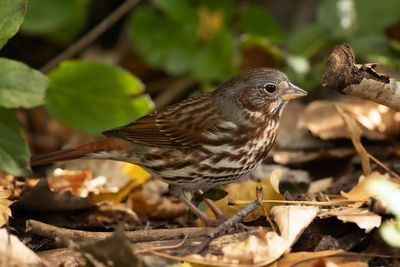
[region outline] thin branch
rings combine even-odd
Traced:
[[[54,239],[57,237],[61,239],[68,239],[74,241],[80,241],[84,240],[89,241],[99,241],[112,236],[113,232],[92,232],[62,228],[34,220],[28,220],[26,223],[26,231],[46,238]],[[138,230],[136,231],[126,231],[125,234],[131,242],[146,242],[166,240],[179,239],[186,236],[193,237],[207,236],[213,228],[207,227],[187,227],[189,228],[165,229]]]
[[[356,64],[354,54],[352,48],[346,44],[342,44],[335,47],[326,64],[323,79],[323,86],[329,88],[335,89],[342,93],[355,96],[376,102],[377,103],[385,105],[395,110],[400,111],[400,82],[395,79],[379,73],[375,71],[376,64]]]
[[[141,1],[139,0],[127,0],[122,4],[90,31],[82,37],[69,47],[63,52],[43,66],[40,70],[41,72],[45,73],[54,68],[61,62],[66,59],[70,58],[76,55],[91,44],[101,36],[105,32],[126,14],[135,6]]]

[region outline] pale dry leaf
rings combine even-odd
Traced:
[[[5,191],[1,190],[0,193],[0,227],[4,226],[8,221],[9,217],[13,216],[12,215],[11,209],[9,208],[13,201],[6,199],[9,198],[11,195],[11,191]]]
[[[308,259],[313,259],[335,255],[344,252],[344,250],[324,250],[326,251],[308,252],[298,252],[285,254],[277,263],[277,267],[298,266],[307,266],[305,265],[298,265],[298,263],[302,262]]]
[[[321,179],[311,182],[313,183],[310,183],[307,193],[311,194],[316,193],[322,192],[328,189],[332,186],[333,180],[332,176],[328,178]]]
[[[357,224],[358,227],[365,230],[366,233],[370,232],[372,229],[377,228],[381,225],[382,217],[366,209],[361,208],[343,207],[340,208],[335,208],[321,211],[318,215],[320,218],[329,217],[333,216],[344,222],[349,222]]]
[[[339,103],[342,107],[351,112],[362,127],[362,135],[367,138],[373,140],[381,140],[386,138],[389,136],[394,136],[400,134],[400,113],[385,106],[374,102],[355,98],[351,98],[346,97],[346,99],[342,99],[339,101],[314,101],[307,106],[304,112],[304,126],[315,135],[322,139],[327,140],[342,138],[349,138],[350,136],[343,121],[335,111],[334,106]]]
[[[370,180],[378,180],[385,181],[389,179],[389,175],[383,175],[377,172],[372,172],[370,175],[366,176],[361,176],[357,185],[354,187],[348,192],[347,193],[342,191],[341,194],[343,196],[349,200],[356,202],[350,206],[356,207],[360,206],[365,202],[369,200],[373,195],[374,193],[368,189],[366,185],[368,184]]]
[[[222,249],[223,255],[225,259],[233,261],[236,260],[242,264],[268,264],[276,260],[283,255],[288,246],[287,242],[280,236],[274,232],[268,232],[259,237],[254,235],[250,235],[247,240],[237,243],[230,244],[226,246]]]
[[[288,244],[287,252],[290,251],[290,247],[295,243],[304,231],[314,219],[317,215],[319,208],[314,206],[274,206],[271,210],[271,214],[276,222],[282,237]]]
[[[352,113],[344,109],[339,105],[334,106],[344,121],[346,125],[347,130],[348,130],[354,147],[359,155],[361,159],[363,172],[365,176],[366,175],[370,174],[371,171],[369,157],[368,153],[364,147],[361,142],[361,136],[362,132],[360,127],[353,115]]]
[[[31,250],[27,247],[15,236],[8,233],[6,229],[0,229],[0,266],[43,266],[40,258]]]

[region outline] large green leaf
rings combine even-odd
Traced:
[[[238,69],[239,55],[237,42],[231,33],[227,30],[223,30],[215,35],[211,41],[199,49],[193,60],[193,68],[192,70],[194,77],[202,81],[223,81],[235,74]]]
[[[153,102],[146,96],[136,97],[144,91],[143,84],[135,77],[129,73],[119,68],[88,61],[69,60],[64,62],[61,66],[49,73],[51,84],[47,93],[46,100],[46,106],[52,115],[69,126],[88,133],[98,134],[105,130],[128,123],[148,113],[153,107]]]
[[[192,58],[196,51],[196,32],[184,30],[174,22],[156,13],[153,9],[146,7],[136,9],[129,22],[129,28],[136,51],[145,59],[147,63],[153,67],[160,67],[164,69],[168,72],[174,75],[179,75],[189,71],[192,63]]]
[[[28,148],[25,142],[23,137],[22,132],[17,121],[13,115],[9,110],[0,107],[0,169],[6,172],[16,176],[24,176],[29,174],[29,166],[28,164],[30,156]]]
[[[257,5],[248,5],[242,15],[239,22],[239,26],[242,31],[248,34],[253,34],[262,36],[278,41],[282,40],[284,36],[282,30],[280,26],[277,22],[268,12],[268,10]]]
[[[5,43],[17,32],[23,20],[26,10],[27,0],[1,0],[0,3],[0,48],[2,48]]]
[[[62,43],[66,43],[75,37],[80,32],[84,25],[86,20],[88,0],[29,0],[27,14],[21,28],[22,32],[33,35],[45,35]]]
[[[46,76],[22,63],[4,58],[0,58],[0,106],[11,108],[17,108],[19,107],[28,108],[44,104],[45,92],[49,84],[49,82]]]

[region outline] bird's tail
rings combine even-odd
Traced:
[[[116,151],[124,149],[124,140],[112,137],[108,137],[103,139],[79,146],[75,148],[70,148],[66,149],[35,156],[31,157],[31,166],[35,166],[44,165],[49,163],[69,160],[87,157],[90,157],[91,154],[102,152],[109,152]]]

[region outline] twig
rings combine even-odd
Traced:
[[[261,204],[267,203],[282,204],[303,205],[324,206],[338,206],[352,204],[358,202],[356,201],[349,200],[343,199],[338,199],[340,200],[324,201],[306,201],[278,200],[260,200]],[[230,199],[229,201],[228,199],[228,205],[245,205],[253,202],[242,200],[234,200]]]
[[[40,236],[52,239],[56,238],[67,239],[74,241],[80,241],[84,240],[89,241],[93,241],[104,240],[104,239],[112,236],[113,232],[91,232],[79,230],[75,230],[58,227],[34,220],[27,220],[26,227],[27,231]],[[205,227],[190,227],[188,228],[166,229],[138,230],[139,231],[126,231],[125,234],[131,242],[144,242],[168,240],[183,238],[185,236],[195,237],[206,236],[215,228]]]
[[[356,64],[354,54],[352,48],[346,44],[342,44],[335,47],[326,64],[323,77],[323,86],[329,88],[335,89],[342,93],[355,96],[373,101],[377,103],[385,105],[395,110],[400,111],[400,82],[395,79],[379,73],[375,71],[376,64]]]
[[[170,83],[168,87],[163,90],[157,97],[154,101],[157,108],[158,107],[163,107],[171,104],[175,101],[192,86],[196,83],[195,82],[191,77],[183,77]]]
[[[209,234],[202,243],[198,246],[194,252],[195,253],[199,254],[205,250],[214,238],[222,235],[227,232],[231,228],[238,225],[247,215],[251,213],[258,208],[262,204],[260,199],[262,194],[262,189],[257,187],[257,199],[249,203],[242,209],[215,228],[210,231]]]
[[[64,51],[56,57],[43,66],[40,70],[41,72],[45,73],[57,66],[60,62],[66,59],[70,58],[74,56],[87,47],[92,43],[111,27],[135,6],[139,3],[140,0],[127,0],[122,4],[109,15],[90,31],[86,34]]]

